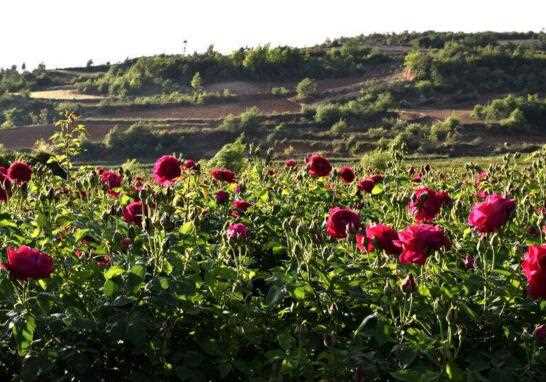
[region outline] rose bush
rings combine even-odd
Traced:
[[[479,189],[488,195],[483,201],[476,197],[475,175],[484,170],[472,165],[456,168],[422,167],[420,186],[449,193],[452,202],[430,207],[425,199],[411,197],[417,188],[405,163],[393,160],[381,178],[369,179],[371,185],[345,184],[341,177],[328,177],[332,168],[326,157],[310,156],[306,169],[287,171],[284,164],[251,156],[237,172],[224,169],[195,170],[178,173],[182,159],[165,172],[130,167],[98,171],[86,165],[68,167],[65,179],[26,155],[19,160],[32,164],[32,177],[7,174],[2,186],[27,180],[21,187],[12,186],[0,209],[1,259],[0,284],[0,316],[5,328],[0,333],[0,375],[2,380],[44,381],[51,380],[163,380],[167,381],[268,380],[465,381],[500,380],[541,381],[546,373],[545,338],[546,307],[544,231],[545,218],[541,211],[546,201],[546,156],[542,153],[522,160],[510,155],[491,164]],[[434,219],[434,224],[417,221],[411,202],[418,213]],[[360,166],[352,167],[357,180],[369,177]],[[155,174],[170,183],[169,188],[157,183]],[[242,201],[251,201],[252,208],[243,208]]]

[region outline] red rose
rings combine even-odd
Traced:
[[[194,160],[190,159],[188,159],[184,161],[183,166],[185,170],[189,170],[197,168],[197,164]]]
[[[338,169],[338,174],[342,180],[346,183],[352,183],[355,178],[355,174],[352,168],[347,166],[342,167]]]
[[[477,231],[481,233],[488,233],[497,231],[507,222],[515,208],[516,204],[515,201],[504,197],[498,194],[493,194],[486,197],[484,201],[474,205],[468,217],[468,224],[472,226]]]
[[[399,239],[397,231],[385,224],[376,224],[366,228],[365,234],[357,234],[356,239],[358,249],[363,252],[371,252],[376,249],[383,250],[389,254],[394,255],[400,255],[401,249],[394,243]]]
[[[110,170],[105,170],[100,173],[100,180],[103,185],[109,190],[120,187],[122,182],[122,177],[118,172]]]
[[[143,203],[139,200],[135,200],[127,205],[127,206],[123,208],[122,212],[123,214],[123,218],[127,223],[131,223],[136,225],[140,225],[142,221],[143,209]]]
[[[295,167],[297,163],[296,160],[292,159],[287,159],[285,162],[285,167],[290,168],[291,168]]]
[[[361,180],[357,183],[357,187],[359,191],[363,191],[369,193],[372,191],[376,184],[383,180],[383,176],[379,175],[372,175],[374,176],[369,176]]]
[[[225,191],[221,190],[215,194],[215,196],[217,203],[222,204],[226,203],[227,202],[229,198],[229,194]]]
[[[432,222],[439,212],[442,206],[450,200],[448,194],[442,191],[436,191],[424,186],[421,186],[415,190],[408,205],[409,212],[415,217],[416,222]]]
[[[358,213],[352,210],[347,208],[336,207],[331,209],[330,208],[326,223],[326,230],[328,235],[332,238],[340,239],[346,237],[349,232],[356,232],[360,226],[360,217]]]
[[[30,180],[32,175],[32,169],[30,165],[22,161],[14,161],[9,167],[7,171],[7,177],[13,182],[19,185],[27,184]]]
[[[528,286],[527,291],[529,296],[535,299],[546,298],[546,244],[534,245],[529,246],[522,263],[522,267],[523,273],[527,280]]]
[[[463,260],[463,264],[466,269],[470,270],[475,268],[476,262],[474,257],[470,255],[467,255]]]
[[[242,211],[246,211],[251,205],[251,203],[245,200],[241,199],[236,199],[232,202],[232,206],[238,210]]]
[[[231,240],[234,239],[242,239],[247,237],[249,233],[247,228],[244,224],[240,223],[234,223],[229,226],[226,232],[227,237]]]
[[[3,167],[0,167],[0,201],[3,202],[7,201],[9,197],[11,189],[11,182],[8,176],[7,175],[7,168]]]
[[[112,259],[111,255],[103,255],[105,256],[101,256],[96,259],[96,265],[100,268],[104,268],[109,267],[112,263]]]
[[[306,162],[309,175],[316,177],[321,177],[328,176],[332,168],[331,164],[327,159],[323,157],[318,154],[313,154],[306,158]]]
[[[174,184],[179,176],[181,175],[181,164],[179,160],[175,157],[171,155],[165,155],[156,160],[153,169],[153,177],[155,182],[163,186],[168,186]]]
[[[220,168],[213,168],[210,173],[213,178],[218,181],[228,182],[231,183],[235,182],[235,173],[232,171],[228,169]]]
[[[421,265],[425,263],[430,251],[439,249],[448,246],[449,242],[442,228],[436,225],[424,224],[415,224],[398,233],[399,235],[399,239],[396,243],[402,250],[399,259],[402,264],[417,264]]]
[[[401,286],[402,290],[406,293],[411,293],[415,291],[417,287],[417,285],[414,277],[411,273],[402,281]]]
[[[120,245],[121,249],[125,251],[129,249],[129,248],[132,244],[132,240],[129,238],[125,238],[121,240]]]
[[[34,279],[48,278],[54,269],[53,261],[52,257],[36,249],[23,245],[16,249],[8,247],[7,252],[7,262],[3,263],[3,267],[9,271],[12,276],[19,280]]]

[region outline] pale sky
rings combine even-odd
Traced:
[[[362,33],[436,30],[441,31],[539,31],[546,27],[546,0],[337,0],[333,1],[319,0],[152,0],[0,0],[0,68],[25,62],[29,68],[43,61],[48,68],[85,65],[87,59],[93,59],[95,63],[118,62],[130,57],[163,53],[182,53],[184,39],[188,40],[188,51],[204,51],[210,43],[220,51],[229,52],[241,46],[253,46],[261,44],[303,46],[321,43],[327,38],[358,35]]]

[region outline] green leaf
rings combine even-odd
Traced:
[[[119,199],[120,205],[125,206],[131,202],[132,200],[132,199],[129,195],[123,194]]]
[[[169,280],[167,278],[163,277],[162,276],[159,280],[160,283],[160,287],[165,290],[169,288],[170,284]]]
[[[301,287],[298,287],[294,289],[293,293],[295,298],[299,300],[304,300],[306,295],[305,288]]]
[[[179,232],[184,235],[187,235],[192,233],[195,232],[195,225],[192,220],[187,222],[185,222],[180,228]]]
[[[91,231],[88,229],[79,229],[75,231],[74,236],[75,240],[78,241],[79,241],[89,233]]]
[[[0,228],[17,228],[18,225],[12,220],[10,219],[1,219],[0,222]]]
[[[119,276],[123,274],[124,273],[124,269],[117,265],[114,265],[104,272],[104,276],[106,280],[110,280],[111,279]]]
[[[385,188],[383,184],[384,183],[377,183],[373,188],[371,192],[372,195],[378,195],[384,192]]]
[[[11,326],[14,337],[17,344],[17,350],[19,355],[22,356],[26,355],[32,343],[34,334],[36,327],[36,323],[34,317],[30,315],[27,315],[22,323],[18,323],[16,324],[12,322]]]
[[[136,276],[141,279],[144,279],[145,271],[144,266],[137,264],[138,265],[134,265],[130,270],[130,273]]]
[[[103,286],[103,294],[108,297],[112,297],[114,294],[118,289],[118,285],[112,280],[106,280]]]

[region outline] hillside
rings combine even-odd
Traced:
[[[546,89],[546,59],[544,34],[500,34],[496,33],[464,34],[426,32],[421,34],[373,35],[339,39],[309,48],[272,47],[268,46],[239,50],[230,55],[223,55],[211,49],[203,54],[143,57],[112,65],[47,70],[43,67],[22,74],[13,69],[0,72],[0,125],[0,143],[8,150],[30,150],[37,140],[47,140],[54,130],[52,123],[67,111],[77,112],[88,129],[88,140],[82,160],[89,161],[103,160],[118,161],[134,157],[146,160],[163,151],[180,152],[196,158],[206,158],[242,134],[252,143],[274,148],[277,157],[301,156],[310,151],[320,151],[334,157],[357,157],[375,148],[403,147],[412,154],[453,156],[484,155],[533,150],[546,142],[545,121],[531,125],[522,120],[507,127],[500,118],[483,120],[472,113],[474,107],[512,94],[522,96],[533,94],[543,97]]]

